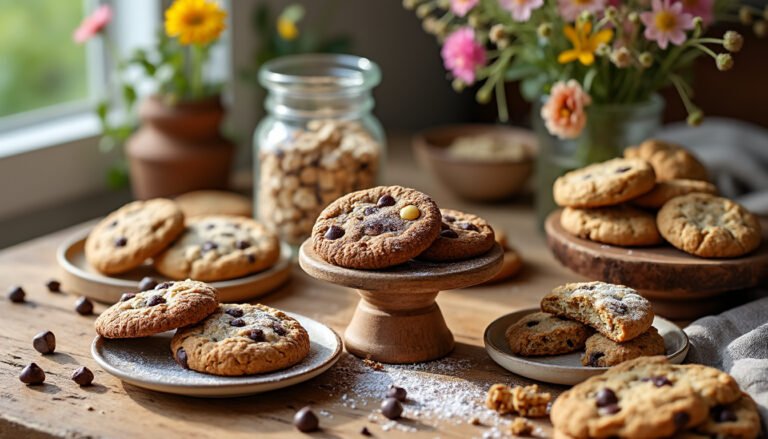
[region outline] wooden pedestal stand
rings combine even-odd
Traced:
[[[351,321],[344,334],[345,348],[354,355],[386,363],[416,363],[440,358],[451,352],[454,346],[454,339],[435,301],[437,294],[442,290],[462,288],[481,283],[489,279],[500,269],[504,251],[497,245],[485,255],[468,260],[450,263],[436,263],[413,261],[386,269],[369,271],[344,268],[327,263],[312,250],[311,241],[307,239],[301,247],[299,253],[299,263],[303,270],[317,279],[356,289],[361,298]]]

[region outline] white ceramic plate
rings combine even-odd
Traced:
[[[300,322],[307,331],[311,342],[310,353],[302,362],[289,368],[265,374],[237,377],[225,377],[205,374],[181,368],[173,359],[170,350],[170,340],[175,332],[171,331],[146,338],[128,339],[107,339],[97,336],[91,345],[91,353],[96,362],[107,372],[128,383],[140,387],[161,392],[190,396],[211,398],[245,396],[290,386],[314,378],[327,370],[339,360],[342,350],[342,343],[338,335],[330,328],[325,325],[307,317],[291,313],[286,313]]]
[[[604,367],[590,367],[582,366],[580,360],[581,352],[577,352],[558,356],[524,357],[513,354],[508,347],[505,335],[507,328],[524,316],[539,311],[539,309],[528,309],[502,316],[491,323],[486,329],[484,336],[485,348],[491,358],[503,368],[522,376],[536,380],[555,384],[574,385],[594,376],[602,373],[608,369]],[[664,339],[667,357],[670,362],[678,364],[684,360],[689,348],[688,337],[677,325],[663,318],[656,316],[653,325]]]
[[[57,251],[57,260],[62,272],[62,284],[65,291],[81,294],[105,303],[116,303],[124,292],[136,290],[139,281],[145,276],[150,276],[162,281],[169,280],[155,271],[150,264],[145,264],[129,272],[114,276],[107,276],[98,272],[86,262],[84,250],[85,240],[90,229],[76,234],[62,244]],[[264,271],[240,278],[209,283],[219,291],[219,300],[223,302],[238,302],[247,301],[263,295],[277,288],[286,282],[290,278],[292,249],[289,245],[282,242],[280,258],[275,265]]]

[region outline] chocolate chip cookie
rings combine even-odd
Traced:
[[[107,338],[133,338],[153,335],[198,322],[216,310],[218,303],[216,289],[204,283],[190,280],[175,282],[163,282],[151,290],[124,294],[118,303],[114,304],[99,316],[95,322],[96,333]]]
[[[511,351],[517,355],[528,356],[559,355],[579,350],[583,348],[588,337],[593,333],[592,329],[578,322],[568,320],[543,312],[536,312],[525,316],[509,327],[506,332],[506,338]]]
[[[762,235],[760,223],[756,216],[737,203],[725,198],[704,194],[689,194],[672,199],[664,205],[657,215],[657,225],[662,236],[675,247],[690,254],[710,258],[735,257],[749,253],[760,245]]]
[[[674,365],[667,362],[666,358],[658,356],[640,358],[622,363],[575,386],[558,397],[551,408],[551,419],[556,430],[575,438],[603,437],[644,438],[669,437],[676,433],[688,430],[704,423],[713,407],[733,403],[741,397],[741,392],[735,380],[727,374],[716,369],[700,365]]]
[[[175,200],[187,219],[198,216],[221,215],[253,217],[253,208],[251,200],[247,197],[233,192],[212,190],[202,190],[185,193],[175,198]]]
[[[647,212],[624,205],[585,209],[566,207],[560,217],[561,227],[571,234],[586,239],[607,244],[623,246],[649,246],[661,243],[662,239],[657,228],[655,216]]]
[[[181,211],[173,201],[165,199],[154,199],[146,201],[136,201],[128,204],[110,214],[96,225],[87,238],[85,246],[85,255],[89,264],[103,274],[119,274],[137,267],[161,251],[184,231],[184,217]]]
[[[621,285],[617,285],[600,282],[569,283],[556,288],[542,299],[541,304],[542,311],[572,319],[588,325],[615,342],[623,342],[628,341],[644,333],[651,327],[654,315],[650,302],[638,294],[634,289]]]
[[[299,322],[276,309],[260,304],[221,304],[217,310],[202,322],[178,330],[171,342],[171,348],[174,358],[182,367],[209,374],[228,376],[236,376],[263,373],[282,369],[300,362],[308,355],[310,348],[309,336]]]
[[[627,158],[637,158],[645,160],[653,167],[656,177],[658,181],[665,181],[677,179],[707,180],[707,171],[703,164],[692,154],[687,150],[679,145],[654,139],[650,139],[635,147],[630,147],[625,150],[624,155]]]
[[[666,202],[675,197],[685,195],[691,193],[705,193],[715,195],[717,194],[717,188],[712,184],[706,181],[701,180],[681,179],[676,179],[672,180],[657,182],[655,186],[651,191],[632,200],[631,203],[637,206],[649,209],[660,209]]]
[[[653,326],[645,332],[629,341],[621,343],[617,343],[598,333],[591,336],[586,340],[586,347],[585,352],[581,359],[581,363],[585,366],[596,367],[607,367],[614,366],[620,363],[643,356],[665,355],[665,346],[663,338]]]
[[[170,247],[155,258],[155,267],[161,274],[174,279],[192,278],[197,280],[214,281],[236,278],[267,269],[277,262],[280,252],[279,242],[276,236],[270,232],[260,223],[249,218],[230,216],[207,216],[188,219],[185,233]]]
[[[485,253],[493,247],[495,240],[494,230],[484,219],[472,214],[450,209],[440,209],[442,220],[440,235],[424,252],[419,255],[418,259],[442,262],[443,261],[453,261],[471,258]]]
[[[735,402],[725,405],[719,405],[711,408],[708,419],[701,425],[694,428],[693,431],[702,435],[707,438],[756,439],[760,433],[761,428],[760,419],[755,403],[748,394],[743,393],[741,397]]]
[[[627,159],[617,158],[605,162],[593,164],[567,173],[556,180],[553,187],[553,193],[556,203],[563,207],[587,208],[614,205],[619,204],[639,196],[649,191],[654,187],[655,179],[654,171],[646,161],[639,159]]]
[[[417,256],[426,250],[439,235],[441,230],[441,214],[435,202],[428,196],[415,190],[398,186],[382,186],[347,194],[328,205],[320,214],[313,228],[312,235],[313,250],[321,257],[330,263],[344,267],[362,269],[379,269],[403,263]]]

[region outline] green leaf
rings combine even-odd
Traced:
[[[126,84],[122,86],[123,97],[125,101],[126,107],[131,108],[134,104],[137,98],[137,93],[133,86]]]
[[[117,190],[122,189],[128,186],[129,180],[129,176],[128,171],[125,165],[121,163],[116,163],[110,167],[107,171],[106,179],[108,187],[113,190]]]
[[[102,127],[107,127],[108,123],[107,117],[109,108],[109,102],[105,99],[99,101],[96,107],[96,112],[99,119],[101,123]]]
[[[505,71],[504,78],[507,81],[517,81],[530,76],[537,75],[541,73],[541,69],[536,66],[529,64],[524,64],[520,63],[512,66]]]
[[[299,22],[304,17],[305,13],[304,7],[301,4],[295,3],[288,6],[282,11],[280,15],[280,19],[286,20],[290,22],[295,23]]]

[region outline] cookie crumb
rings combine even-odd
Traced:
[[[471,425],[478,426],[482,425],[482,423],[479,418],[475,417],[473,417],[469,419],[468,423]]]
[[[380,371],[384,370],[384,368],[383,364],[377,361],[370,359],[370,357],[366,357],[368,358],[363,359],[363,364],[367,367],[375,371]]]
[[[516,386],[512,387],[502,384],[495,384],[489,389],[486,400],[486,406],[490,409],[494,410],[500,414],[516,413],[522,416],[535,417],[542,417],[547,416],[547,408],[552,398],[550,393],[540,392],[537,384],[526,386]]]
[[[535,428],[535,424],[523,417],[516,417],[510,425],[510,430],[511,434],[519,436],[531,436]]]

